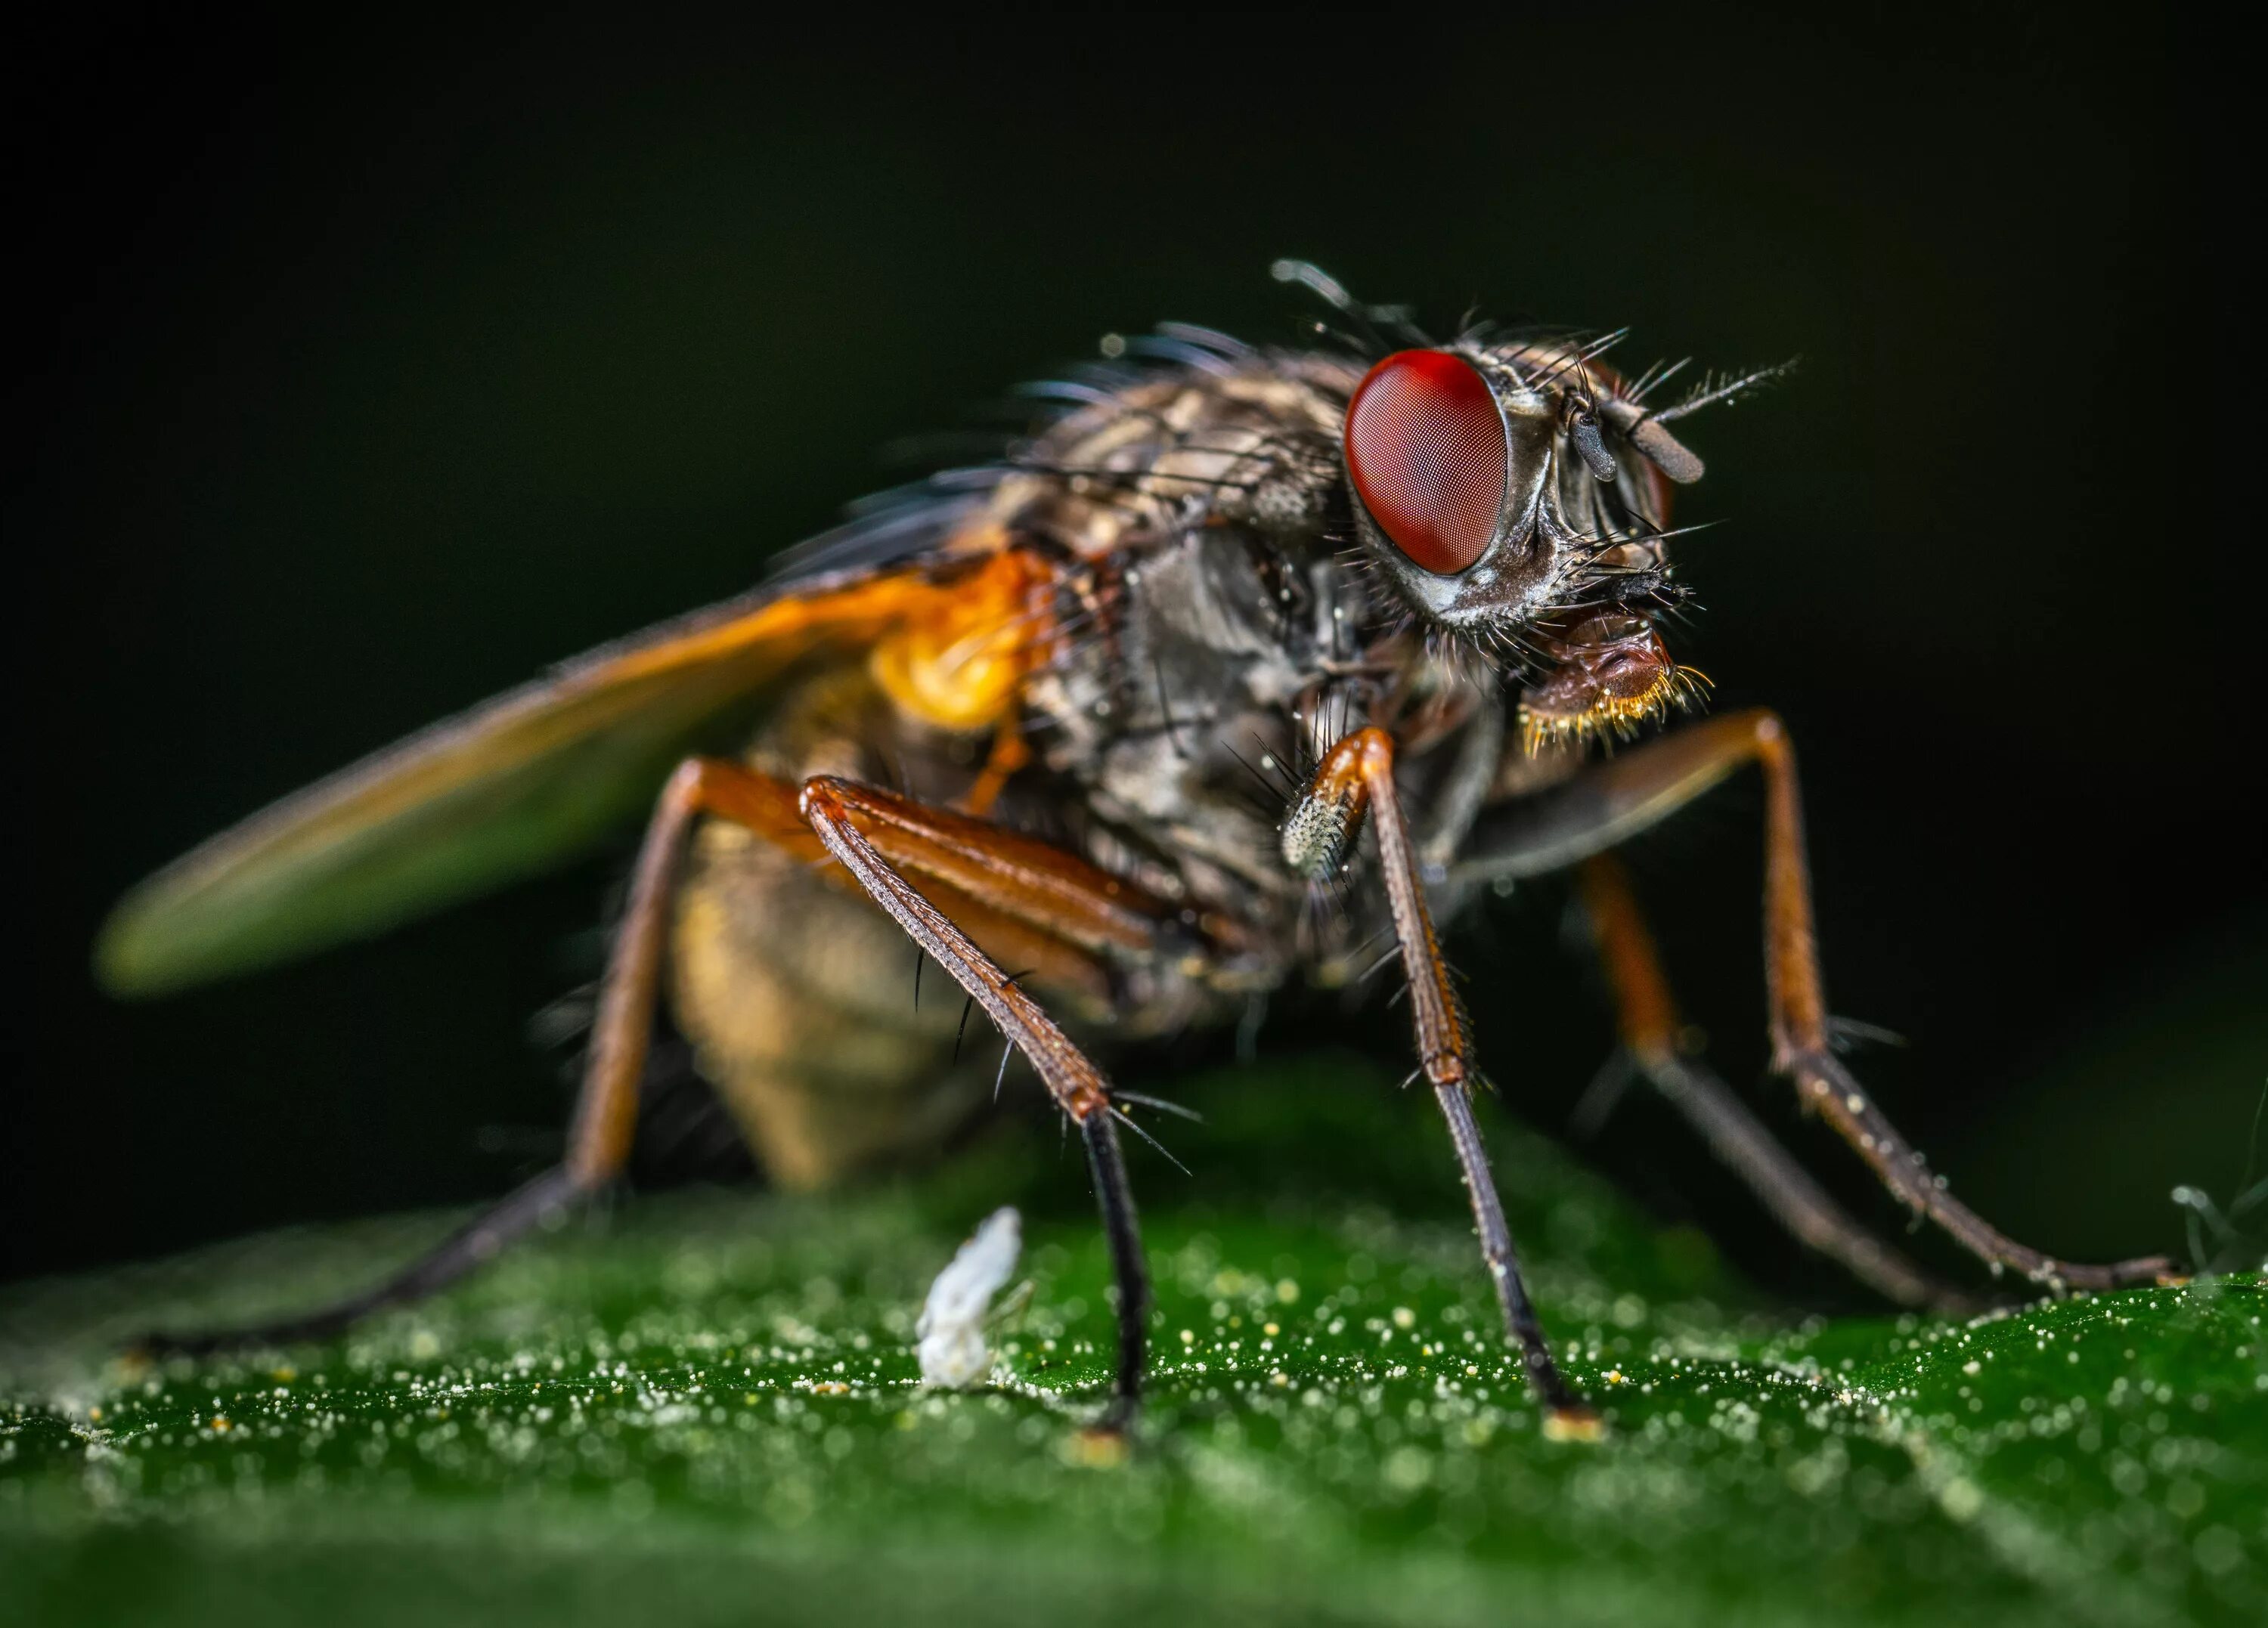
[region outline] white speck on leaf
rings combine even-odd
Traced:
[[[987,1218],[935,1280],[917,1325],[918,1359],[924,1384],[963,1390],[980,1384],[990,1372],[990,1359],[982,1327],[992,1298],[1012,1273],[1020,1251],[1020,1218],[1015,1208],[1004,1206]]]

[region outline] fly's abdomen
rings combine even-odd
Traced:
[[[806,865],[733,826],[713,823],[700,832],[678,900],[673,938],[673,1007],[700,1064],[769,1174],[784,1186],[821,1187],[854,1172],[928,1155],[983,1102],[990,1083],[968,1056],[957,1069],[952,1058],[961,993],[934,966],[924,967],[921,1006],[914,1004],[915,953],[901,930],[869,905],[825,881]],[[972,1052],[990,1037],[980,1023]]]

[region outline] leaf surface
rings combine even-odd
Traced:
[[[1082,1452],[1077,1426],[1101,1401],[1111,1349],[1105,1252],[1052,1132],[1010,1130],[918,1182],[821,1199],[703,1192],[643,1199],[512,1255],[466,1288],[335,1346],[136,1371],[111,1354],[133,1332],[283,1310],[367,1279],[448,1224],[416,1216],[260,1237],[154,1265],[17,1288],[0,1300],[0,1618],[19,1622],[418,1624],[1078,1622],[2058,1624],[2262,1620],[2268,1507],[2268,1382],[2255,1276],[2025,1308],[1969,1323],[1910,1318],[1798,1323],[1728,1277],[1697,1233],[1657,1228],[1543,1141],[1485,1116],[1515,1228],[1572,1376],[1611,1422],[1602,1445],[1547,1443],[1498,1328],[1440,1127],[1370,1067],[1325,1058],[1191,1082],[1206,1123],[1151,1122],[1197,1176],[1136,1155],[1158,1295],[1150,1411],[1123,1463]],[[975,1222],[1004,1200],[1026,1209],[1030,1299],[996,1334],[996,1384],[973,1395],[920,1390],[911,1330],[927,1284]]]

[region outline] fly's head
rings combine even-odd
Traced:
[[[1666,420],[1728,392],[1709,390],[1664,414],[1646,407],[1646,392],[1660,377],[1627,383],[1595,359],[1602,345],[1469,342],[1395,351],[1373,364],[1350,397],[1341,439],[1344,473],[1361,549],[1426,628],[1517,662],[1528,679],[1520,712],[1528,749],[1623,733],[1695,696],[1703,679],[1671,660],[1655,622],[1680,592],[1668,580],[1664,542],[1669,488],[1699,480],[1704,466],[1668,429]]]

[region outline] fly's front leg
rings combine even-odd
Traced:
[[[1712,1069],[1682,1053],[1675,1040],[1682,1025],[1654,943],[1624,866],[1613,855],[1601,854],[1583,862],[1579,878],[1580,893],[1614,996],[1623,1049],[1630,1060],[1701,1135],[1714,1155],[1742,1180],[1775,1219],[1802,1243],[1836,1261],[1885,1297],[1901,1304],[1956,1310],[1970,1309],[1972,1299],[1932,1275],[1870,1234],[1829,1195]]]
[[[1408,825],[1394,784],[1394,742],[1374,726],[1346,737],[1325,756],[1285,827],[1285,858],[1306,870],[1344,857],[1366,813],[1375,831],[1391,915],[1407,977],[1421,1067],[1446,1116],[1509,1337],[1520,1346],[1531,1384],[1545,1407],[1545,1432],[1557,1439],[1594,1440],[1601,1432],[1600,1416],[1574,1395],[1555,1362],[1521,1277],[1514,1246],[1491,1176],[1469,1095],[1476,1082],[1467,1029],[1423,891]]]
[[[1598,765],[1565,783],[1493,810],[1476,825],[1463,872],[1495,878],[1540,874],[1570,866],[1652,825],[1746,765],[1756,766],[1765,782],[1765,958],[1774,1067],[1794,1082],[1801,1099],[1849,1141],[1896,1198],[1938,1225],[1998,1272],[2006,1266],[2054,1289],[2100,1290],[2169,1279],[2172,1264],[2160,1256],[2097,1265],[2064,1262],[2009,1238],[1951,1196],[1833,1053],[1819,966],[1794,759],[1785,726],[1774,714],[1760,710],[1713,718]]]

